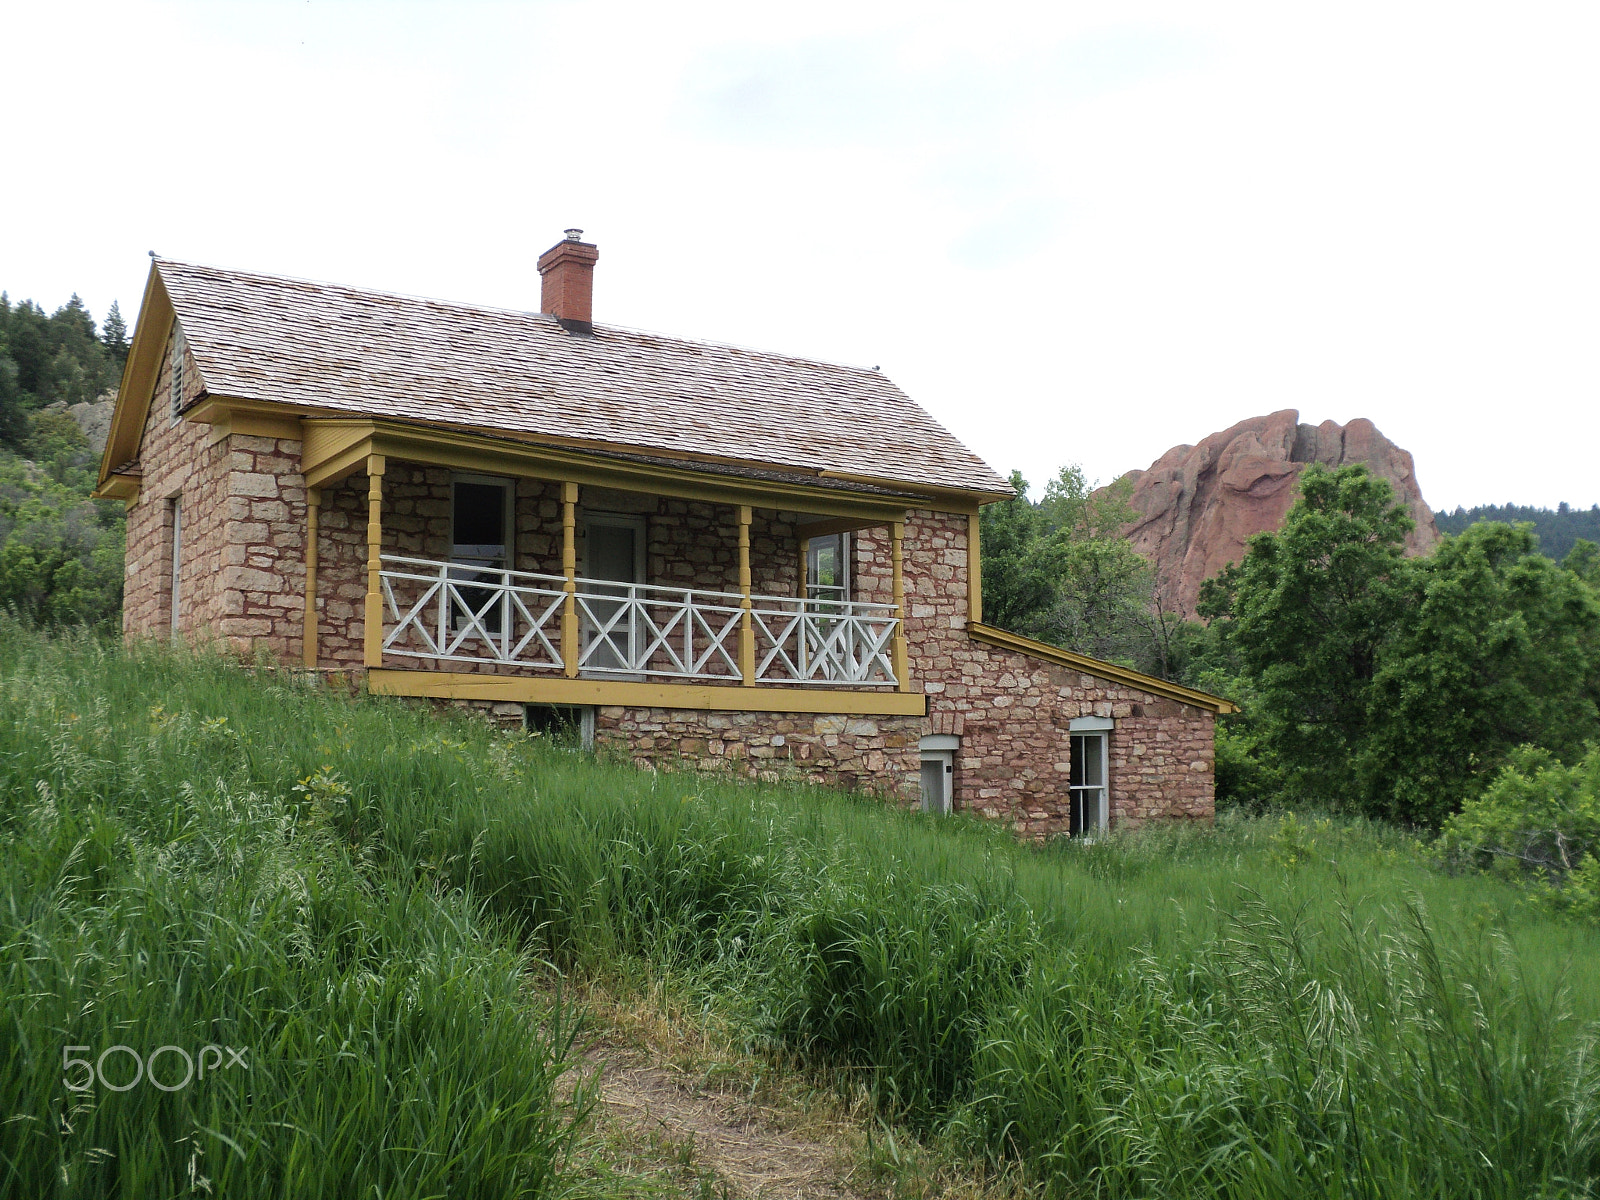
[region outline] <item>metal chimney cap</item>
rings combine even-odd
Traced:
[[[583,232],[582,228],[568,228],[564,230],[565,240],[572,241],[581,241]]]

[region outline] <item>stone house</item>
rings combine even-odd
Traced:
[[[154,259],[102,463],[98,495],[128,504],[125,636],[208,638],[359,680],[373,693],[472,703],[535,721],[563,709],[580,719],[586,739],[645,764],[680,765],[868,790],[937,811],[974,810],[1034,835],[1213,813],[1213,721],[1227,701],[1009,634],[982,623],[979,508],[1012,494],[1007,484],[878,371],[596,324],[591,317],[596,248],[574,230],[541,257],[542,312],[509,311]]]

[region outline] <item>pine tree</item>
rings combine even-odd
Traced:
[[[129,348],[127,337],[127,329],[118,302],[113,300],[102,327],[101,341],[109,352],[114,356],[119,368],[125,359]]]

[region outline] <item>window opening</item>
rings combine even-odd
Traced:
[[[851,580],[850,561],[850,536],[847,532],[811,538],[807,553],[807,594],[809,598],[842,602],[850,599]]]
[[[1103,732],[1076,732],[1070,734],[1070,765],[1069,788],[1070,798],[1069,831],[1071,836],[1087,835],[1092,836],[1105,829],[1107,824],[1107,735]]]

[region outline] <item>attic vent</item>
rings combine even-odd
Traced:
[[[180,324],[174,318],[171,348],[171,381],[170,398],[171,424],[176,425],[179,420],[184,401],[185,387],[185,377],[186,341]]]

